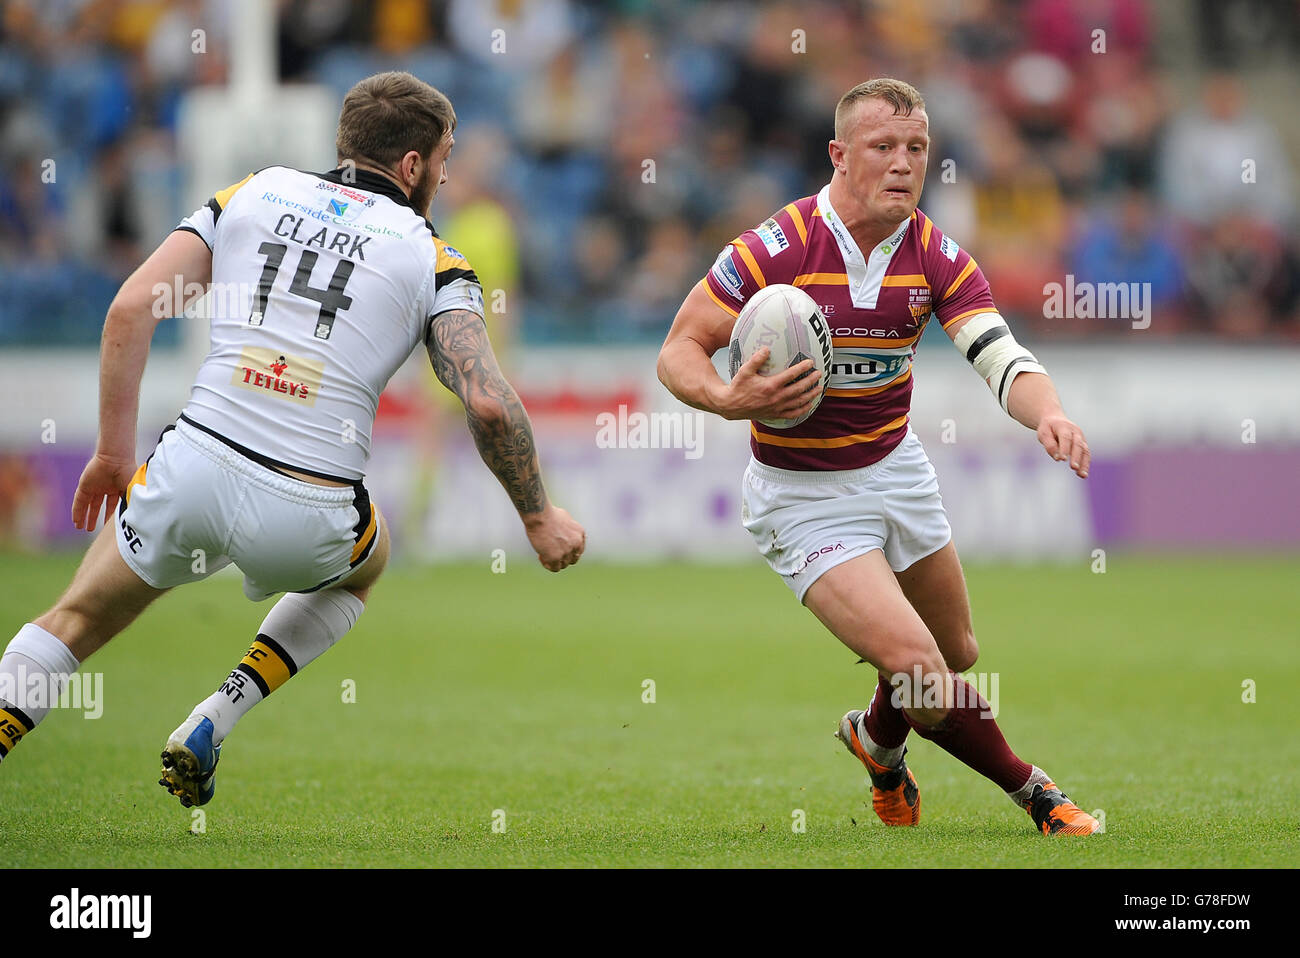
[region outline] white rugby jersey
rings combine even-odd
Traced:
[[[182,417],[265,463],[346,482],[361,481],[370,452],[371,433],[380,393],[394,372],[425,339],[433,316],[455,308],[483,314],[482,286],[464,256],[443,241],[392,180],[361,169],[318,174],[270,166],[221,191],[177,227],[198,234],[212,249],[211,343]]]

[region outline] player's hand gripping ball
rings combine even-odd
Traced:
[[[764,419],[759,422],[774,428],[790,428],[806,420],[814,412],[824,396],[832,359],[832,344],[829,329],[816,302],[800,289],[791,285],[777,284],[765,287],[750,298],[740,313],[733,328],[729,350],[729,370],[732,378],[759,348],[767,347],[771,353],[759,373],[765,376],[773,375],[809,359],[813,360],[812,371],[821,372],[821,388],[810,410],[798,419]]]

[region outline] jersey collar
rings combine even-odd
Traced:
[[[840,248],[846,266],[852,263],[865,265],[863,253],[832,205],[830,199],[830,184],[826,184],[817,195],[817,204],[822,216]],[[905,235],[911,221],[910,217],[901,221],[893,234],[873,248],[872,253],[880,252],[890,256],[895,251]]]
[[[817,197],[817,205],[822,218],[838,245],[844,262],[851,299],[856,307],[875,309],[884,276],[908,229],[911,218],[904,219],[889,237],[872,248],[869,257],[865,256],[830,202],[830,183],[822,188]]]
[[[438,235],[430,222],[422,212],[416,209],[410,199],[391,178],[372,171],[353,167],[339,167],[327,173],[316,173],[317,177],[332,183],[352,187],[385,196],[416,213],[436,237]]]

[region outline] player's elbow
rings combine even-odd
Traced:
[[[504,404],[494,399],[486,398],[467,398],[465,401],[466,417],[472,429],[479,428],[494,430],[499,428],[507,421],[508,417]]]
[[[106,340],[110,338],[116,339],[141,335],[146,330],[151,331],[159,321],[146,312],[142,314],[139,307],[132,303],[115,299],[106,313],[103,329],[103,333]]]
[[[657,376],[661,384],[666,388],[672,391],[668,370],[669,368],[666,354],[668,347],[666,343],[658,355],[656,368]]]
[[[680,381],[679,368],[683,358],[682,345],[685,341],[670,337],[663,345],[658,356],[656,370],[658,379],[665,388],[677,398],[685,401],[680,390]]]
[[[520,419],[527,420],[527,415],[518,396],[510,385],[501,379],[498,389],[486,390],[476,390],[464,398],[467,418],[472,431],[477,435],[486,433],[493,434],[509,431],[514,428]]]
[[[158,290],[136,281],[134,277],[123,284],[111,302],[106,315],[105,325],[120,328],[140,326],[151,329],[162,320],[183,313],[183,304],[172,308],[171,299],[171,290]],[[163,287],[167,284],[156,284]]]

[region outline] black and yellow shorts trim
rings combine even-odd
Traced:
[[[361,481],[348,486],[323,486],[299,480],[253,460],[207,430],[183,420],[162,437],[152,456],[133,478],[117,517],[117,543],[124,560],[148,585],[163,589],[202,579],[234,563],[244,574],[244,593],[256,602],[282,592],[311,592],[342,580],[368,558],[380,536],[382,518]]]

